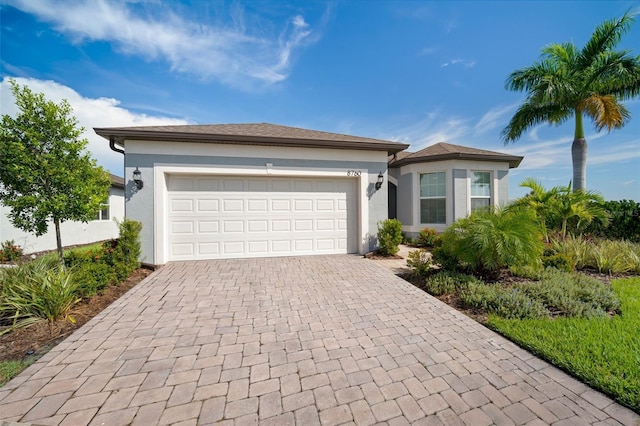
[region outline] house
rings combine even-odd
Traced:
[[[445,143],[437,143],[415,153],[404,151],[391,157],[389,163],[389,217],[397,218],[403,223],[403,230],[407,235],[414,236],[426,226],[440,232],[456,220],[467,216],[477,209],[503,205],[508,201],[508,171],[518,166],[524,157]]]
[[[124,196],[125,191],[123,178],[111,174],[111,185],[108,198],[101,211],[99,211],[94,220],[87,223],[71,221],[61,222],[61,236],[64,246],[70,246],[79,245],[117,238],[119,231],[115,220],[123,220],[125,203]],[[25,232],[13,226],[8,217],[10,209],[0,204],[0,242],[12,240],[23,249],[24,254],[35,253],[45,251],[57,249],[54,224],[50,221],[47,233],[39,237],[34,234]]]
[[[446,210],[444,226],[459,214],[467,214],[468,207],[461,206],[463,181],[478,172],[489,172],[489,203],[498,203],[507,198],[507,173],[512,163],[514,168],[522,158],[475,150],[464,155],[438,158],[436,154],[422,151],[414,154],[403,152],[409,145],[397,142],[262,123],[258,124],[240,124],[95,128],[96,133],[108,140],[113,150],[124,154],[126,189],[126,216],[143,224],[141,235],[142,261],[150,265],[161,265],[170,261],[209,259],[368,252],[376,247],[377,224],[388,217],[390,212],[407,221],[408,233],[423,227],[422,221],[431,217],[422,215],[419,205],[433,203]],[[420,181],[426,189],[428,179],[436,178],[432,186],[441,192],[439,178],[452,181],[444,184],[444,202],[422,201]],[[440,225],[442,213],[438,211],[431,225]]]

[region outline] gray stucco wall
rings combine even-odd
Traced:
[[[125,155],[126,207],[126,216],[131,219],[139,221],[144,224],[141,235],[142,262],[153,265],[158,264],[154,258],[154,192],[155,194],[153,165],[200,166],[212,166],[265,167],[265,163],[272,163],[274,168],[280,167],[293,168],[299,167],[325,169],[337,168],[367,170],[369,174],[369,183],[367,187],[365,199],[368,200],[369,223],[365,225],[370,236],[369,241],[369,250],[374,250],[377,246],[376,234],[378,222],[387,218],[388,210],[388,192],[386,184],[376,191],[375,184],[378,174],[381,170],[385,172],[387,168],[386,162],[371,162],[328,160],[308,160],[269,158],[252,158],[238,157],[154,155],[130,153]],[[136,191],[132,180],[133,172],[138,167],[145,185],[143,189]],[[388,176],[384,176],[387,183]]]
[[[509,191],[508,174],[508,170],[501,170],[497,172],[498,185],[498,189],[496,193],[499,197],[498,201],[498,205],[502,206],[506,205],[509,200],[508,189]]]
[[[467,213],[467,202],[468,198],[467,189],[467,169],[452,169],[453,187],[453,200],[452,213],[448,215],[447,220],[448,224],[452,224],[456,219],[466,217]]]
[[[413,225],[414,220],[413,215],[414,206],[413,187],[413,174],[410,173],[399,176],[397,190],[397,212],[398,220],[405,225]]]

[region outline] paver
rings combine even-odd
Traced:
[[[39,424],[228,425],[259,424],[374,424],[382,421],[390,425],[487,424],[611,424],[638,425],[640,416],[576,380],[401,279],[374,261],[346,255],[172,263],[158,270],[0,390],[0,420]]]

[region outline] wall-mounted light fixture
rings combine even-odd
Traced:
[[[142,189],[144,185],[144,183],[141,178],[141,171],[140,171],[137,166],[136,169],[133,173],[133,180],[138,190]]]
[[[382,172],[382,170],[377,177],[377,181],[375,184],[375,189],[378,190],[382,187],[384,180],[384,176]]]

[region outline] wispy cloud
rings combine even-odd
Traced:
[[[518,104],[511,104],[513,105],[499,106],[492,108],[488,111],[483,116],[477,123],[474,128],[477,133],[484,133],[495,128],[504,126],[508,120],[506,117],[512,113]]]
[[[466,68],[472,68],[476,65],[476,61],[472,60],[456,59],[454,59],[449,61],[441,64],[441,68],[447,67],[449,66],[460,65]]]
[[[282,81],[288,77],[294,53],[318,39],[319,33],[311,28],[302,15],[292,15],[279,33],[254,25],[246,25],[244,11],[241,6],[230,7],[231,21],[224,24],[217,22],[199,22],[186,19],[159,3],[154,3],[153,7],[121,1],[91,0],[65,2],[63,6],[56,0],[10,0],[9,4],[44,21],[52,23],[56,30],[71,37],[74,42],[79,44],[85,41],[105,41],[111,43],[124,54],[138,55],[148,60],[163,60],[168,62],[172,70],[197,75],[202,78],[215,78],[228,85],[243,87],[256,83],[271,84]]]
[[[433,46],[429,46],[424,48],[419,51],[418,56],[426,56],[430,55],[434,53],[439,49]]]
[[[67,100],[73,109],[73,114],[78,120],[80,126],[85,127],[82,137],[88,139],[89,143],[88,148],[92,155],[99,163],[116,174],[122,174],[123,161],[121,155],[111,151],[106,140],[95,133],[92,127],[111,127],[157,125],[175,125],[190,124],[187,120],[159,115],[152,115],[135,113],[121,106],[118,100],[111,98],[89,98],[83,96],[71,88],[49,80],[42,80],[26,78],[15,78],[16,82],[21,85],[27,86],[36,93],[43,93],[48,100],[58,103],[63,99]],[[6,76],[0,84],[0,106],[3,114],[15,116],[18,112],[8,79]]]

